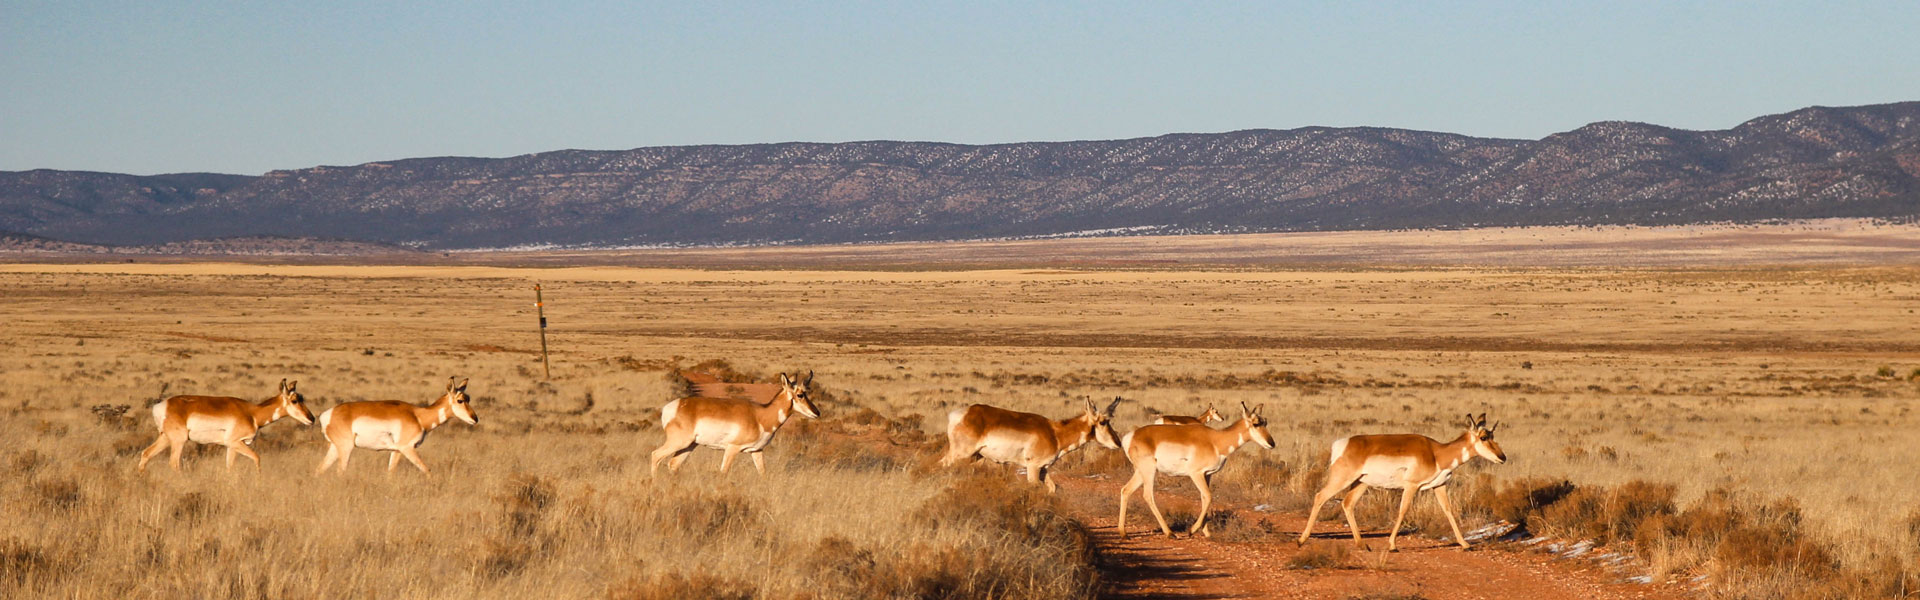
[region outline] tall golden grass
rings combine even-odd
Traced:
[[[1241,451],[1215,480],[1218,506],[1300,510],[1323,475],[1328,442],[1352,433],[1415,432],[1446,440],[1459,413],[1492,412],[1512,464],[1474,467],[1455,484],[1469,520],[1509,519],[1544,534],[1594,539],[1638,552],[1660,576],[1705,575],[1729,595],[1774,597],[1902,594],[1917,558],[1909,468],[1920,461],[1912,412],[1920,333],[1907,326],[1920,272],[1910,269],[1684,271],[1552,271],[748,273],[496,270],[484,279],[437,271],[343,269],[309,276],[230,275],[216,264],[185,275],[68,273],[57,267],[0,275],[11,301],[0,307],[0,436],[0,518],[19,525],[0,533],[0,593],[87,597],[157,594],[308,596],[636,596],[703,588],[758,597],[916,595],[912,590],[985,590],[1004,597],[1069,597],[1091,590],[1084,545],[1045,498],[1029,499],[1005,469],[933,470],[946,410],[975,401],[1065,417],[1083,397],[1120,397],[1120,429],[1207,404],[1267,403],[1278,449]],[[317,432],[283,420],[259,435],[263,467],[224,472],[216,452],[194,451],[184,472],[133,473],[133,456],[155,436],[143,408],[163,392],[265,397],[280,377],[296,377],[316,410],[354,399],[430,400],[449,375],[470,376],[483,425],[440,428],[420,451],[436,478],[357,461],[347,477],[310,477],[325,450]],[[823,420],[792,422],[769,447],[769,476],[712,474],[717,457],[699,454],[673,479],[647,480],[643,454],[659,442],[655,409],[677,392],[671,372],[715,357],[749,377],[812,368],[828,397]],[[501,275],[546,279],[555,377],[541,382],[526,282]],[[1041,523],[924,517],[966,501],[955,488],[1034,513]],[[1124,457],[1092,447],[1062,461],[1062,475],[1124,477]],[[1245,523],[1218,523],[1215,536],[1249,541],[1286,537]],[[1373,493],[1362,524],[1384,527],[1392,501]],[[1428,500],[1410,518],[1422,531],[1446,531]],[[1695,524],[1721,513],[1729,531],[1709,537]],[[894,579],[906,561],[927,565],[924,578]]]
[[[287,420],[266,429],[259,444],[265,465],[224,470],[215,451],[194,451],[184,472],[130,470],[138,440],[153,435],[150,423],[13,409],[0,430],[13,444],[0,464],[0,512],[11,525],[0,537],[0,596],[99,598],[152,597],[421,597],[1054,598],[1087,596],[1095,579],[1087,537],[1045,495],[1000,477],[968,472],[908,475],[904,464],[877,468],[857,455],[818,452],[781,461],[764,478],[737,471],[728,478],[690,468],[676,477],[648,480],[643,456],[656,434],[647,427],[611,427],[586,415],[558,423],[493,397],[479,410],[501,430],[438,429],[421,451],[437,473],[431,480],[407,469],[389,475],[380,461],[360,461],[347,476],[309,474],[318,456],[317,432]]]

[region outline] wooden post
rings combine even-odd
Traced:
[[[536,292],[536,307],[539,319],[539,328],[541,343],[541,349],[543,365],[543,371],[546,379],[551,379],[550,364],[548,357],[548,348],[546,336],[547,320],[544,314],[544,304],[541,285],[536,283],[534,287]]]

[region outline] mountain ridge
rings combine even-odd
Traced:
[[[431,157],[271,171],[260,176],[190,173],[145,176],[58,170],[0,172],[0,230],[85,243],[133,245],[248,236],[348,239],[435,249],[550,245],[564,247],[943,240],[1059,235],[1089,231],[1209,233],[1539,225],[1645,224],[1839,217],[1909,217],[1920,213],[1920,101],[1855,107],[1812,107],[1748,120],[1730,129],[1695,131],[1627,121],[1602,121],[1530,141],[1378,127],[1311,127],[1161,135],[1127,139],[966,145],[942,142],[862,141],[642,147],[628,150],[560,150],[502,158]]]

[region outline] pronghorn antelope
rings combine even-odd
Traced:
[[[1090,441],[1115,449],[1119,448],[1110,420],[1119,398],[1100,412],[1088,398],[1083,415],[1056,421],[1037,414],[1011,411],[985,405],[972,405],[951,411],[947,430],[949,449],[942,461],[942,465],[951,465],[960,460],[982,456],[999,463],[1019,464],[1025,468],[1029,482],[1044,482],[1050,494],[1057,487],[1048,474],[1049,467],[1067,453]]]
[[[160,431],[160,437],[143,452],[138,465],[139,471],[144,471],[147,463],[164,449],[171,449],[170,464],[175,471],[180,471],[183,446],[189,440],[205,444],[220,444],[227,447],[226,466],[231,469],[237,455],[243,455],[253,460],[259,467],[260,458],[249,446],[260,428],[284,416],[290,416],[305,424],[311,424],[315,418],[296,389],[297,383],[282,379],[276,396],[255,404],[238,398],[182,395],[160,401],[151,407],[155,423]]]
[[[421,407],[398,401],[370,401],[343,403],[321,413],[318,420],[330,447],[316,474],[324,472],[338,461],[340,474],[346,472],[350,455],[355,447],[393,452],[389,459],[388,472],[394,471],[403,456],[424,474],[432,475],[415,451],[431,430],[455,418],[477,426],[478,420],[466,392],[467,380],[463,379],[457,383],[450,377],[446,392],[427,407]]]
[[[1155,419],[1154,424],[1195,424],[1204,425],[1212,422],[1224,420],[1224,416],[1217,412],[1213,405],[1209,404],[1199,416],[1161,415]]]
[[[1469,414],[1461,424],[1465,431],[1453,441],[1444,444],[1422,435],[1410,434],[1353,436],[1334,441],[1332,448],[1327,483],[1315,496],[1309,518],[1298,542],[1307,541],[1323,503],[1344,492],[1342,508],[1357,545],[1361,543],[1361,535],[1354,516],[1354,507],[1368,487],[1403,490],[1401,502],[1389,536],[1389,551],[1397,550],[1396,541],[1400,526],[1416,493],[1432,489],[1461,547],[1470,547],[1462,534],[1446,488],[1452,472],[1477,456],[1498,464],[1506,462],[1506,455],[1493,438],[1498,424],[1488,427],[1484,413],[1477,418]]]
[[[796,412],[808,418],[818,418],[820,414],[809,395],[813,374],[810,370],[805,380],[797,380],[784,373],[780,374],[781,390],[768,404],[762,405],[746,399],[692,396],[671,401],[661,408],[661,420],[666,437],[662,444],[651,453],[650,476],[654,475],[661,460],[668,460],[669,470],[676,472],[697,445],[723,450],[719,471],[726,472],[737,455],[744,452],[750,455],[757,471],[764,475],[764,460],[762,452],[779,428]]]
[[[1264,448],[1272,449],[1276,443],[1265,428],[1266,420],[1261,414],[1264,405],[1249,410],[1242,402],[1242,417],[1232,425],[1218,431],[1198,423],[1155,424],[1142,427],[1126,435],[1122,443],[1134,470],[1133,476],[1122,488],[1117,526],[1122,536],[1126,534],[1126,517],[1128,501],[1136,489],[1140,489],[1152,514],[1163,532],[1169,537],[1173,535],[1155,501],[1154,484],[1157,473],[1188,476],[1200,492],[1201,504],[1197,519],[1188,529],[1189,536],[1196,531],[1210,538],[1210,526],[1206,521],[1211,501],[1210,478],[1225,465],[1229,455],[1250,440]]]

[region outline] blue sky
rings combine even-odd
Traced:
[[[1372,125],[1533,139],[1597,120],[1634,120],[1695,129],[1727,128],[1751,117],[1813,105],[1855,105],[1920,99],[1920,2],[1073,3],[994,2],[566,3],[567,7],[475,2],[0,2],[0,170],[51,168],[143,173],[198,171],[241,173],[422,156],[507,156],[565,148],[616,149],[658,145],[892,139],[971,143],[1114,138],[1258,128]]]

